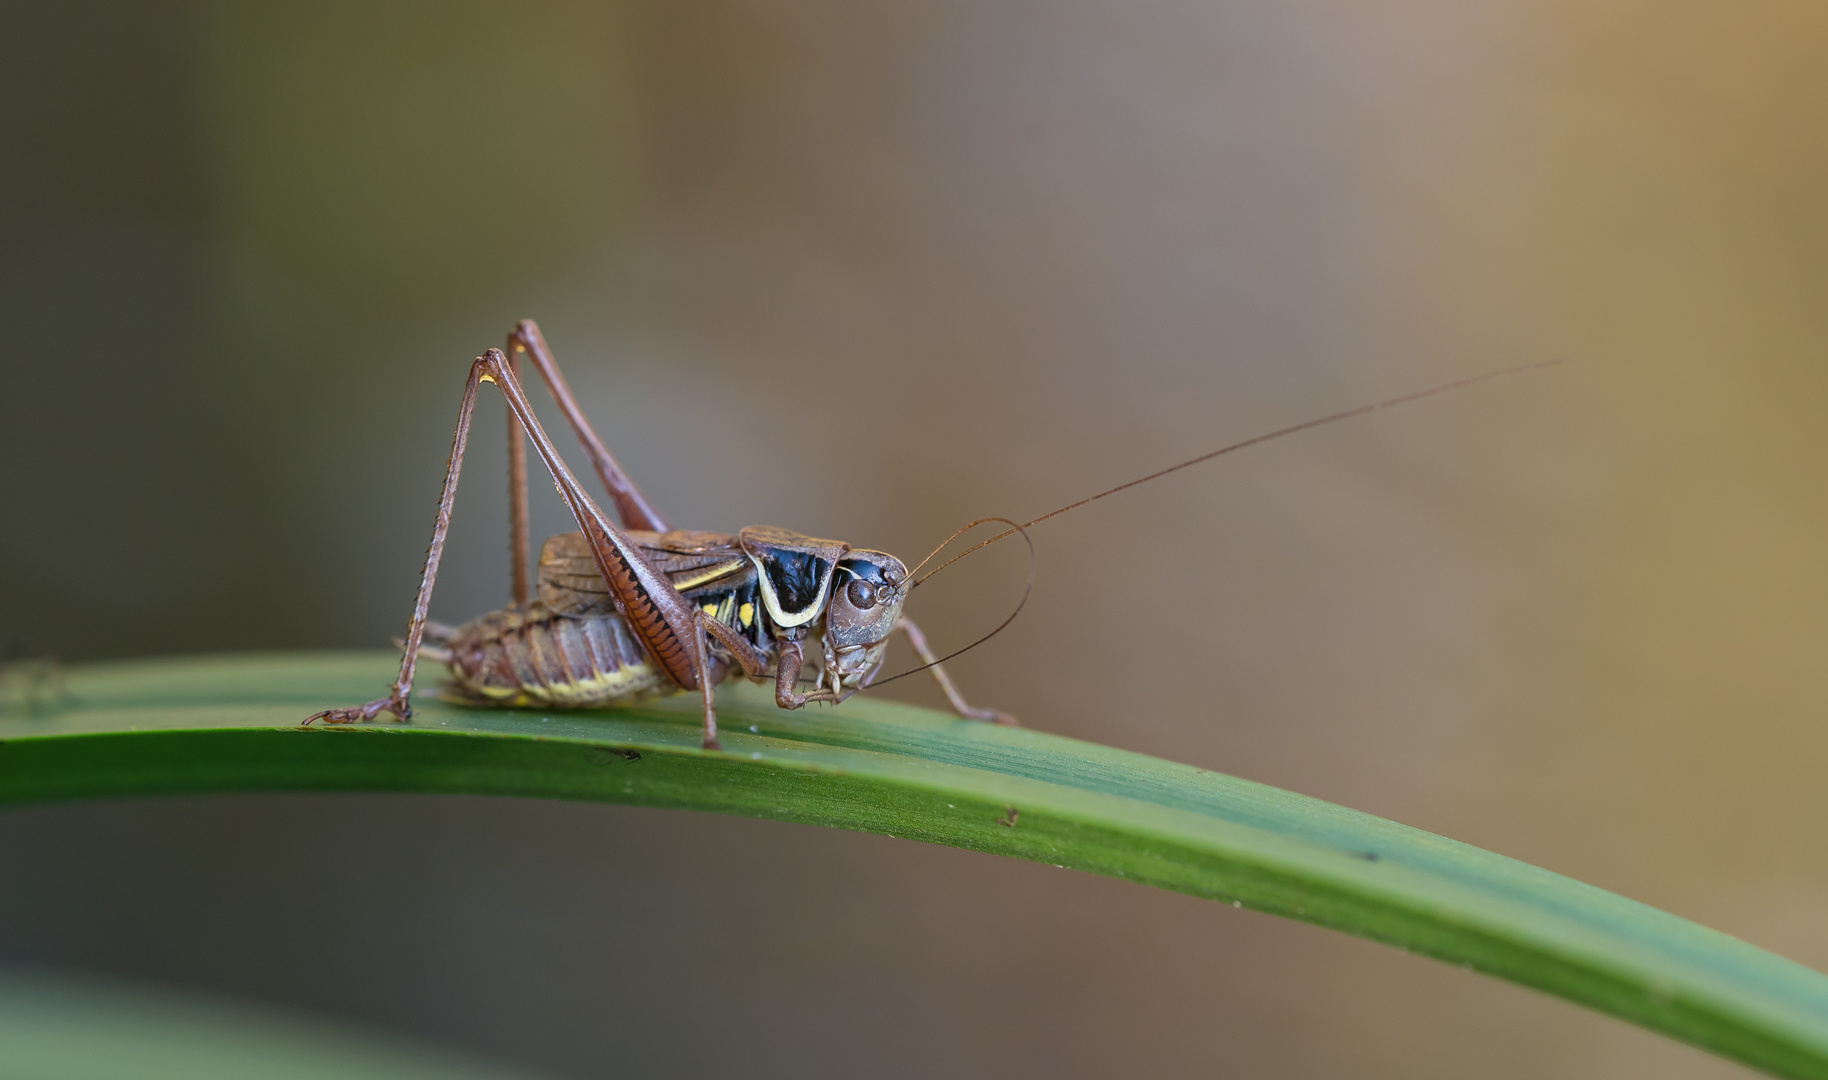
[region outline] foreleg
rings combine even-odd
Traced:
[[[813,702],[837,703],[843,700],[834,689],[822,687],[806,694],[797,692],[797,686],[804,663],[801,639],[783,638],[776,641],[778,660],[776,675],[776,702],[778,707],[791,711]]]

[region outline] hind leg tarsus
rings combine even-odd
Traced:
[[[397,721],[410,720],[412,713],[407,695],[390,694],[387,698],[378,699],[356,707],[325,710],[312,715],[303,721],[304,726],[321,719],[327,724],[335,725],[370,722],[382,712],[392,713]]]

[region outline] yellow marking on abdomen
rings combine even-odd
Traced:
[[[625,665],[618,670],[568,682],[531,688],[532,696],[540,697],[555,705],[583,706],[636,700],[660,690],[664,684],[658,673],[649,663]]]
[[[599,707],[633,704],[656,695],[676,691],[650,663],[622,665],[617,670],[570,681],[526,686],[516,689],[482,686],[459,679],[465,690],[486,699],[492,704],[511,707],[549,707],[564,708]]]
[[[746,602],[741,605],[738,613],[740,621],[744,627],[748,627],[753,623],[754,607],[752,603]]]

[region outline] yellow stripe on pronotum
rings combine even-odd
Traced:
[[[697,573],[686,576],[682,575],[671,579],[674,588],[683,592],[720,579],[744,568],[745,560],[738,558],[700,568]]]

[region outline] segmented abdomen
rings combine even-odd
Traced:
[[[537,602],[526,608],[499,611],[464,624],[448,640],[455,695],[473,704],[565,708],[623,705],[678,689],[651,662],[620,615],[568,616],[554,615]]]

